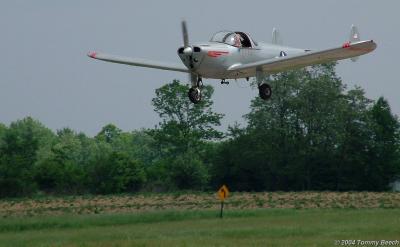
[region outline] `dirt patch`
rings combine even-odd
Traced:
[[[215,193],[196,193],[194,194],[182,194],[178,195],[170,194],[154,194],[146,195],[140,194],[124,195],[102,196],[78,196],[34,199],[0,200],[0,217],[19,216],[53,215],[74,214],[123,213],[162,210],[185,210],[208,209],[219,209],[219,201]],[[245,193],[233,192],[225,202],[226,208],[235,209],[278,208],[296,208],[300,209],[309,208],[400,208],[400,193],[384,192],[385,193],[367,192],[273,192]]]

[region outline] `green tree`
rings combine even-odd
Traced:
[[[37,152],[41,146],[44,146],[52,142],[54,135],[50,130],[46,128],[39,122],[29,117],[11,123],[9,128],[4,132],[0,148],[0,196],[15,196],[30,195],[36,191],[36,184],[34,178],[34,164],[37,159]]]
[[[161,158],[159,154],[155,148],[155,141],[151,135],[150,135],[148,130],[143,129],[139,130],[136,130],[129,133],[130,138],[127,147],[129,147],[129,152],[131,153],[131,157],[141,163],[145,167],[151,166],[155,162]]]
[[[210,159],[206,161],[206,157],[210,149],[210,145],[206,142],[217,140],[223,137],[221,132],[215,129],[219,125],[223,115],[216,113],[212,110],[212,99],[213,89],[210,85],[203,88],[203,98],[201,102],[197,104],[192,104],[188,98],[187,93],[190,88],[186,85],[181,85],[176,79],[172,83],[167,84],[156,90],[156,96],[152,101],[156,112],[158,113],[162,120],[154,130],[150,130],[149,133],[154,140],[155,147],[158,152],[160,159],[152,166],[147,168],[149,175],[156,183],[158,187],[185,189],[197,189],[204,188],[209,179],[208,171]]]
[[[337,143],[335,147],[335,154],[333,170],[333,176],[335,179],[335,185],[333,189],[341,191],[352,190],[361,190],[365,189],[364,185],[366,178],[362,172],[368,161],[368,151],[371,144],[371,132],[369,127],[371,120],[369,116],[368,111],[371,106],[372,101],[365,97],[365,93],[361,88],[357,87],[356,88],[348,91],[343,97],[344,101],[340,108],[339,116],[339,120],[337,123],[338,130]]]
[[[385,100],[381,99],[372,107],[372,101],[366,98],[362,89],[357,88],[347,91],[335,72],[334,64],[324,64],[309,68],[284,72],[265,79],[274,89],[274,96],[267,102],[257,98],[252,101],[250,113],[245,116],[248,123],[247,128],[234,127],[230,128],[230,138],[222,143],[211,170],[214,184],[228,183],[233,190],[382,190],[399,174],[398,119],[391,114],[389,106]]]
[[[122,130],[116,127],[115,125],[111,124],[107,124],[107,125],[103,127],[101,131],[97,134],[95,138],[98,140],[108,142],[106,143],[111,143],[120,137]]]
[[[152,99],[155,112],[161,117],[162,121],[155,130],[149,131],[158,145],[159,151],[164,155],[174,155],[186,152],[198,148],[200,143],[207,140],[215,140],[222,137],[222,133],[214,128],[220,125],[220,121],[224,115],[213,112],[212,107],[213,102],[211,98],[214,89],[210,86],[203,87],[203,100],[198,104],[192,104],[187,97],[187,93],[190,88],[186,85],[181,85],[176,79],[172,83],[167,84],[156,90],[156,97]]]
[[[0,124],[0,148],[4,146],[3,140],[4,136],[6,133],[8,129],[7,126],[1,123]],[[2,155],[1,154],[0,152],[0,159]],[[1,163],[1,158],[0,161]]]
[[[108,148],[102,148],[105,152],[101,152],[97,158],[92,161],[93,162],[88,171],[90,188],[93,193],[106,194],[112,193],[131,192],[137,191],[142,187],[146,180],[146,175],[142,166],[137,161],[130,159],[126,153],[110,151]]]
[[[372,120],[370,125],[372,141],[372,144],[369,150],[368,163],[367,161],[363,171],[365,175],[364,187],[369,190],[375,190],[380,191],[388,189],[389,182],[393,182],[400,173],[400,164],[399,153],[400,149],[399,142],[400,141],[399,134],[399,123],[397,117],[392,114],[389,104],[386,99],[380,97],[375,103],[369,112]]]
[[[334,64],[324,64],[305,69],[290,71],[271,76],[268,81],[274,89],[274,95],[270,101],[266,102],[258,98],[252,101],[250,113],[246,115],[248,122],[247,134],[252,136],[254,151],[249,152],[253,154],[257,152],[261,160],[253,162],[263,165],[263,170],[268,171],[268,189],[294,189],[298,190],[323,189],[330,189],[335,185],[331,174],[331,170],[333,165],[334,149],[337,142],[337,135],[340,130],[338,126],[340,108],[343,104],[343,96],[344,87],[334,71]],[[264,188],[260,185],[254,185],[258,188]]]
[[[146,157],[143,153],[146,148],[146,142],[136,143],[136,135],[133,133],[124,132],[112,124],[108,124],[95,136],[95,145],[91,150],[94,155],[91,155],[87,169],[87,181],[90,192],[104,194],[110,193],[131,192],[136,191],[142,188],[147,178],[141,158]]]
[[[7,130],[7,128],[4,124],[0,123],[0,143],[2,139],[3,137],[3,136]]]
[[[170,163],[169,172],[170,178],[175,186],[176,184],[177,189],[195,189],[200,190],[204,189],[207,185],[209,180],[209,174],[207,169],[203,162],[199,158],[196,154],[189,152],[176,156]]]
[[[39,185],[39,187],[42,191],[64,193],[81,193],[85,191],[85,166],[88,162],[88,157],[82,142],[86,137],[82,134],[77,134],[72,130],[68,128],[65,128],[57,132],[57,140],[50,148],[41,150],[38,155],[38,159],[35,165],[35,179]]]

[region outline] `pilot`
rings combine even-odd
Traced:
[[[242,47],[242,41],[244,40],[240,34],[236,33],[234,37],[234,46],[237,47]]]

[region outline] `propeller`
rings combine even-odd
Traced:
[[[191,46],[189,44],[189,40],[187,28],[186,21],[183,20],[182,23],[182,33],[183,37],[184,47],[183,53],[188,56],[191,56],[193,52],[193,50]],[[190,58],[191,60],[191,57]]]
[[[197,83],[198,77],[196,73],[194,73],[193,67],[193,60],[192,53],[193,55],[193,50],[192,46],[189,45],[189,37],[186,22],[184,19],[181,24],[182,28],[182,33],[184,46],[183,53],[184,54],[187,56],[190,62],[190,68],[189,79],[192,85],[197,85]]]
[[[181,24],[182,24],[182,30],[183,38],[184,46],[185,48],[189,46],[189,42],[188,33],[187,29],[186,22],[184,19]]]

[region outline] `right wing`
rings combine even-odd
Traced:
[[[237,64],[232,66],[227,70],[242,73],[254,73],[258,70],[260,70],[271,73],[277,73],[286,70],[303,67],[315,64],[324,63],[354,57],[368,53],[372,51],[376,48],[376,43],[370,40],[352,43],[348,42],[343,45],[343,46],[336,48],[317,51],[306,51],[300,54],[283,56],[251,63],[243,64]]]
[[[94,52],[90,52],[89,51],[88,56],[92,58],[109,62],[129,65],[134,66],[153,68],[164,70],[169,70],[189,73],[189,70],[182,64],[174,64],[155,61],[148,60],[144,59],[135,58],[121,57],[102,53]]]

